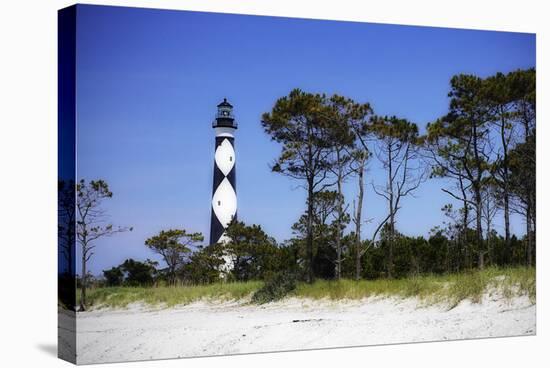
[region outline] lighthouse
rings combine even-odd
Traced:
[[[213,186],[210,237],[210,244],[226,242],[225,230],[231,221],[237,214],[236,175],[234,141],[234,134],[237,128],[233,113],[233,106],[225,99],[217,106],[217,112],[214,120],[212,126],[215,132],[215,147],[213,181]]]

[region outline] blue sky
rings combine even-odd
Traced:
[[[312,20],[128,8],[91,6],[77,8],[77,176],[88,180],[102,178],[108,182],[115,196],[105,205],[113,224],[134,226],[135,231],[100,240],[90,264],[91,271],[96,274],[131,257],[137,259],[158,258],[144,246],[144,240],[163,229],[178,228],[201,232],[208,238],[209,230],[214,144],[212,121],[218,103],[225,97],[234,105],[239,128],[236,136],[238,213],[240,219],[248,223],[257,223],[280,241],[291,237],[290,228],[304,210],[305,194],[292,179],[270,172],[268,165],[279,155],[280,147],[263,132],[260,123],[261,114],[270,110],[276,100],[296,87],[312,92],[338,93],[362,102],[370,102],[378,114],[394,114],[416,122],[421,128],[447,111],[449,80],[456,73],[471,73],[481,76],[535,66],[535,35],[528,34]],[[423,235],[444,220],[439,209],[451,199],[439,190],[445,183],[440,180],[431,180],[423,185],[413,198],[406,199],[398,216],[398,229],[408,235]],[[366,217],[379,221],[385,214],[384,202],[367,187],[364,210]],[[370,163],[367,182],[382,183],[380,165],[375,160]],[[349,198],[355,194],[355,181],[351,180],[345,188]],[[516,218],[512,224],[514,232],[523,233],[521,220]],[[363,235],[369,236],[373,226],[367,226]]]

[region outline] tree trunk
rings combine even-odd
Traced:
[[[533,196],[536,191],[535,181],[530,177],[529,179],[528,192],[526,200],[526,214],[527,248],[527,265],[532,267],[533,263],[533,251],[535,247],[536,242],[535,238],[536,234],[536,220],[535,216],[536,206],[536,202]],[[527,144],[529,136],[531,135],[528,120],[524,120],[524,135],[525,133],[524,143]]]
[[[393,211],[390,217],[389,241],[388,252],[388,277],[391,278],[393,277],[393,246],[395,229],[394,224],[394,218]]]
[[[313,265],[314,261],[313,252],[313,199],[314,195],[313,190],[313,178],[308,178],[308,197],[307,220],[307,237],[306,241],[307,273],[307,283],[313,283],[314,278]]]
[[[502,175],[503,185],[504,213],[505,227],[505,253],[506,259],[505,261],[508,265],[511,261],[511,247],[510,224],[510,211],[509,204],[510,200],[509,185],[508,153],[508,143],[506,139],[506,123],[504,119],[504,114],[501,107],[501,142],[503,149],[503,171]]]
[[[494,260],[491,241],[492,220],[491,211],[491,202],[490,198],[491,194],[487,192],[486,204],[485,202],[486,208],[486,242],[487,256],[489,265],[493,264]]]
[[[74,231],[75,233],[74,221],[68,221],[66,232],[66,236],[67,242],[65,246],[67,257],[68,266],[67,267],[67,271],[68,275],[74,277],[74,271],[75,265],[73,265],[73,247],[76,246],[75,242]]]
[[[478,268],[483,270],[484,266],[484,255],[485,251],[483,246],[482,225],[482,199],[479,187],[477,185],[475,188],[476,214],[476,243],[478,254]]]
[[[170,269],[170,284],[173,286],[177,285],[176,284],[176,271],[175,266],[171,266]]]
[[[486,222],[487,229],[486,234],[486,244],[488,259],[488,263],[491,264],[493,263],[493,257],[491,243],[490,238],[491,240],[491,222],[489,218],[489,213],[487,216],[488,218]]]
[[[505,184],[504,195],[504,209],[505,231],[505,244],[506,264],[510,264],[512,258],[511,251],[511,247],[510,224],[510,218],[509,199],[509,195],[507,187],[509,185]]]
[[[389,201],[390,221],[389,228],[388,251],[388,257],[387,272],[388,278],[393,278],[393,247],[395,227],[394,201],[393,184],[392,158],[391,151],[391,145],[388,149],[388,185]]]
[[[482,160],[480,156],[478,145],[478,138],[479,140],[477,129],[477,121],[472,121],[472,135],[476,172],[476,176],[472,183],[475,197],[476,213],[476,246],[478,254],[478,268],[483,270],[483,258],[484,254],[483,245],[482,222],[482,200],[481,191],[483,175]]]
[[[361,158],[360,162],[359,175],[359,186],[358,201],[356,213],[355,225],[356,240],[355,238],[356,246],[356,256],[355,279],[359,280],[361,276],[361,228],[362,214],[362,210],[364,191],[364,162]]]
[[[459,245],[459,247],[463,250],[462,254],[463,258],[459,255],[459,260],[458,269],[465,268],[469,266],[468,259],[469,259],[468,252],[468,229],[469,209],[469,205],[467,201],[467,197],[462,178],[459,182],[462,195],[463,203],[463,221],[462,225],[461,234],[462,239]],[[461,268],[460,264],[461,260],[464,262]]]
[[[536,250],[536,206],[535,199],[533,198],[533,194],[536,189],[535,187],[532,187],[533,192],[529,194],[528,199],[529,206],[528,211],[529,216],[527,220],[529,224],[528,233],[529,246],[528,261],[530,266],[533,266],[535,262],[533,258],[534,254],[533,254]]]
[[[530,211],[531,212],[530,208],[527,208],[526,215],[526,221],[527,243],[527,266],[531,267],[533,264],[532,254],[533,234],[531,227],[532,220]]]
[[[80,311],[85,311],[87,302],[86,299],[87,277],[86,256],[87,256],[86,251],[85,252],[86,248],[84,245],[82,253],[82,266],[81,287],[80,309]]]
[[[482,251],[481,250],[478,254],[478,268],[481,270],[485,269],[484,268],[484,252]]]
[[[469,208],[467,203],[465,201],[464,207],[462,231],[462,243],[461,247],[463,250],[463,267],[461,268],[468,268],[470,267],[469,260],[469,251],[468,226]]]
[[[337,255],[335,276],[338,281],[341,277],[342,259],[341,232],[343,212],[343,203],[342,183],[343,179],[342,166],[340,152],[338,149],[336,150],[338,163],[337,187],[338,199],[337,211],[336,232],[336,251]]]

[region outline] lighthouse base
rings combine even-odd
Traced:
[[[220,279],[226,280],[229,279],[230,273],[234,269],[235,261],[234,256],[227,254],[222,257],[222,258],[224,262],[218,269],[220,273],[219,275]]]

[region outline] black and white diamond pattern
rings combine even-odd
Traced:
[[[218,136],[216,139],[216,145],[214,171],[214,177],[212,203],[211,228],[210,241],[211,244],[218,242],[226,242],[225,230],[233,217],[236,217],[237,207],[236,187],[235,164],[234,138],[229,136]]]

